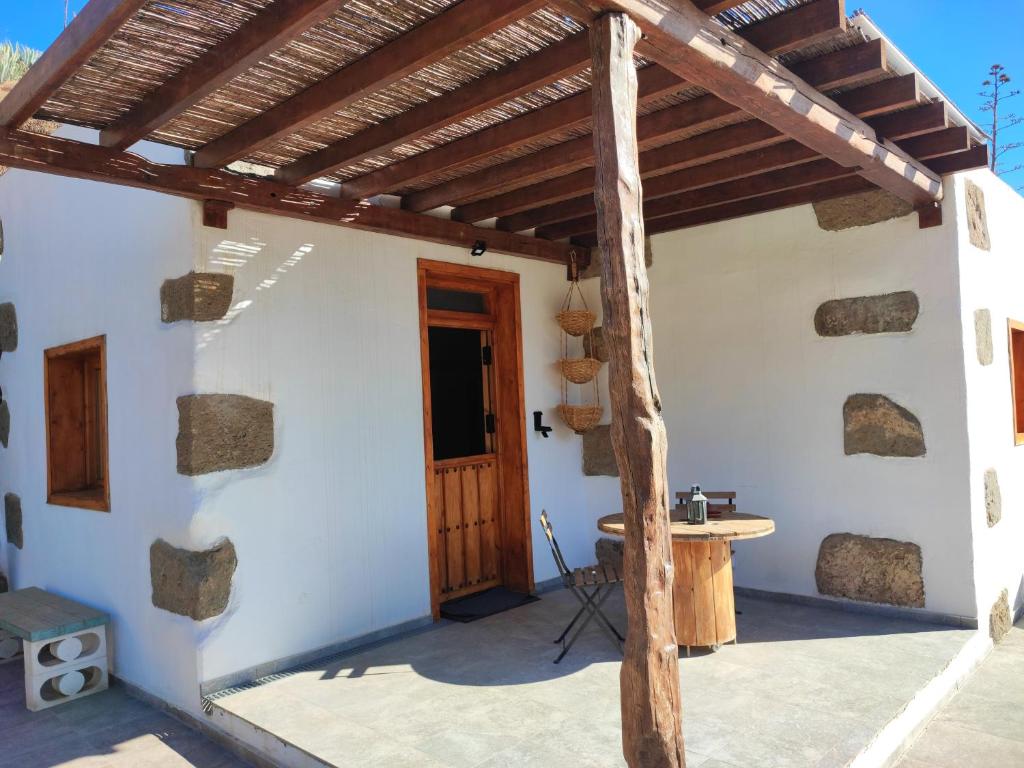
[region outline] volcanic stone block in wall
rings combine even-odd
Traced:
[[[177,401],[179,416],[179,430],[176,443],[177,451],[177,469],[179,473],[192,476],[225,470],[253,467],[263,464],[272,457],[274,444],[273,403],[240,395],[226,394],[201,394],[179,397]]]
[[[984,194],[983,190],[969,180],[965,180],[965,192],[967,215],[968,231],[971,244],[983,250],[990,250],[991,245],[987,223]]]
[[[10,423],[10,412],[8,404],[6,400],[0,400],[0,445],[7,449],[9,443]]]
[[[997,643],[1002,640],[1012,627],[1013,622],[1009,604],[1008,594],[1008,590],[1004,589],[993,605],[990,614],[990,635],[993,641]]]
[[[4,498],[5,520],[5,526],[7,541],[12,545],[19,549],[23,549],[24,544],[23,527],[23,520],[21,504],[19,496],[13,493],[7,493]]]
[[[161,287],[161,319],[165,324],[183,320],[198,321],[212,321],[224,318],[231,306],[234,278],[231,274],[191,272],[181,278],[165,280]]]
[[[813,208],[820,228],[827,231],[839,231],[855,227],[866,226],[909,215],[913,210],[913,206],[890,193],[880,190],[873,190],[841,198],[813,203]]]
[[[0,352],[12,352],[17,349],[18,341],[18,328],[16,311],[14,303],[0,303]]]
[[[232,577],[237,565],[237,559],[234,546],[227,538],[206,551],[194,551],[175,547],[160,538],[150,546],[150,564],[153,606],[200,621],[219,615],[226,609],[229,601]]]
[[[993,344],[991,314],[989,309],[980,309],[975,311],[974,316],[974,320],[976,336],[977,357],[980,364],[984,366],[990,365],[993,361]]]
[[[603,363],[608,363],[608,352],[601,325],[593,329],[591,334],[583,336],[583,343],[585,355],[596,359]]]
[[[996,469],[989,469],[985,471],[984,480],[985,503],[987,523],[989,527],[995,526],[1001,519],[1001,494]]]
[[[595,543],[595,554],[598,564],[614,567],[621,575],[623,572],[623,562],[624,542],[620,537],[615,539],[603,537],[598,539]]]
[[[836,337],[857,334],[866,334],[910,332],[919,314],[919,300],[912,290],[887,294],[831,300],[820,305],[815,313],[814,322],[816,332],[822,337]]]
[[[919,420],[913,413],[881,394],[854,394],[847,399],[843,407],[844,427],[844,449],[846,455],[866,453],[886,457],[919,457],[925,455],[926,449],[923,431]]]
[[[9,583],[7,578],[4,573],[0,572],[0,593],[5,593],[9,591]]]
[[[583,435],[583,472],[585,476],[603,476],[618,477],[619,473],[611,440],[610,425],[599,425]]]
[[[598,247],[591,250],[592,258],[590,265],[584,270],[580,272],[580,279],[586,279],[601,276],[601,251]],[[653,265],[653,249],[651,237],[645,237],[645,265],[649,270]]]
[[[922,557],[920,547],[913,543],[881,538],[875,538],[847,533],[827,535],[820,546],[815,573],[817,588],[821,594],[863,601],[909,607],[925,607],[925,593],[922,575]]]

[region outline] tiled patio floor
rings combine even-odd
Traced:
[[[972,676],[962,690],[942,709],[899,764],[899,768],[1007,768],[1024,766],[1024,619],[1007,636]]]
[[[122,689],[117,688],[37,713],[25,710],[22,665],[20,661],[0,664],[0,768],[174,768],[246,768],[246,765],[183,724],[130,697]]]
[[[536,603],[471,624],[443,626],[218,699],[215,704],[230,715],[218,719],[238,725],[254,724],[332,766],[483,768],[542,766],[588,768],[621,766],[618,674],[621,661],[603,635],[591,629],[560,665],[551,664],[557,649],[551,642],[574,611],[571,595],[554,591]],[[974,632],[820,608],[739,598],[739,645],[680,659],[689,768],[805,768],[846,765],[925,683],[941,671]],[[611,612],[614,622],[624,624],[622,597],[615,596]]]

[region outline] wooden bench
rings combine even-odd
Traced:
[[[107,631],[110,619],[107,614],[63,597],[33,587],[0,594],[0,644],[9,658],[17,654],[18,639],[24,656],[26,705],[29,710],[37,711],[104,690],[108,687],[108,652]]]

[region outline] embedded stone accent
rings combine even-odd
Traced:
[[[998,479],[997,471],[994,469],[987,469],[984,475],[984,485],[986,516],[988,527],[994,527],[1001,519],[1001,494]]]
[[[20,497],[13,493],[7,493],[4,498],[5,520],[5,527],[7,542],[19,549],[23,549],[24,545],[23,524],[23,518]]]
[[[971,244],[980,249],[987,251],[991,249],[991,244],[988,230],[984,194],[983,190],[969,180],[965,180],[965,194],[969,237]]]
[[[619,473],[611,440],[610,425],[599,425],[583,435],[583,472],[585,476],[601,476],[618,477]]]
[[[922,572],[922,559],[920,547],[913,543],[846,533],[828,535],[820,546],[815,573],[817,588],[821,594],[861,601],[908,607],[925,607],[925,593]]]
[[[18,343],[18,328],[16,311],[14,303],[0,303],[0,352],[11,352],[16,351]]]
[[[596,359],[603,363],[608,363],[608,352],[603,333],[603,326],[597,326],[592,330],[591,334],[583,336],[583,345],[585,355]]]
[[[919,299],[912,290],[887,294],[831,300],[820,305],[815,313],[814,324],[816,332],[822,337],[835,337],[859,334],[910,332],[919,314]]]
[[[610,566],[614,568],[622,575],[623,571],[624,541],[620,538],[599,538],[595,543],[595,555],[598,564],[605,566]]]
[[[913,206],[890,193],[880,190],[872,190],[845,197],[813,203],[813,208],[819,227],[827,231],[840,231],[855,227],[866,226],[906,216],[913,212]]]
[[[8,404],[6,400],[0,400],[0,445],[7,449],[9,443],[10,423],[10,413]]]
[[[601,261],[602,257],[600,248],[594,248],[591,252],[591,263],[585,270],[580,271],[580,279],[587,279],[601,276]],[[653,247],[651,237],[645,237],[645,265],[649,270],[653,265]]]
[[[979,363],[984,366],[992,364],[993,360],[993,344],[991,314],[989,309],[980,309],[975,311],[974,316],[977,356]]]
[[[5,593],[9,591],[9,583],[7,578],[4,573],[0,572],[0,593]]]
[[[885,457],[919,457],[925,455],[926,449],[923,431],[919,420],[913,413],[881,394],[854,394],[847,399],[843,407],[844,429],[844,449],[846,455],[867,453]]]
[[[1013,621],[1009,603],[1008,591],[1004,588],[995,602],[990,612],[990,636],[995,643],[999,642],[1003,639],[1013,626]]]
[[[262,465],[272,457],[274,446],[273,403],[241,395],[225,394],[200,394],[178,397],[177,402],[179,414],[179,430],[176,442],[177,452],[177,472],[191,476],[232,469],[241,469]]]
[[[232,578],[237,566],[237,559],[234,545],[226,538],[210,549],[202,551],[194,551],[175,547],[159,538],[150,547],[150,567],[152,590],[152,602],[155,607],[200,621],[220,615],[226,610],[229,602]]]
[[[195,321],[212,321],[224,318],[231,306],[234,279],[233,275],[220,273],[203,273],[191,272],[181,278],[165,280],[161,287],[161,318],[164,323],[171,323],[184,320]]]

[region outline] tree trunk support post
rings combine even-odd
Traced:
[[[595,194],[601,260],[603,325],[609,351],[609,379],[612,443],[620,472],[625,522],[625,596],[629,625],[620,679],[624,756],[630,768],[684,768],[685,764],[677,648],[672,603],[673,576],[667,474],[667,438],[654,374],[653,354],[636,129],[637,109],[637,77],[632,55],[640,29],[624,14],[611,13],[596,20],[591,27],[595,159],[596,163]]]

